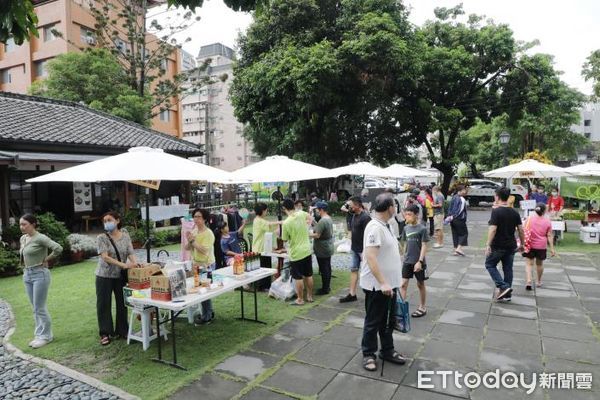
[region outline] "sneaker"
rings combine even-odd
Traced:
[[[513,290],[513,289],[509,287],[500,291],[500,292],[498,295],[497,300],[501,300],[506,298],[507,297],[511,298],[510,297],[512,296],[510,296]]]
[[[35,349],[40,348],[46,345],[52,341],[52,339],[47,340],[43,339],[36,339],[31,342],[31,347]]]
[[[349,294],[344,297],[339,299],[340,304],[341,303],[345,303],[357,301],[357,297],[358,296]]]
[[[435,243],[433,246],[433,248],[441,248],[444,246],[441,244]]]
[[[37,342],[36,341],[36,339],[33,339],[33,340],[29,342],[28,346],[31,347],[32,347],[33,343]]]

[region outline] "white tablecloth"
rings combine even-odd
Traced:
[[[178,204],[180,205],[175,205],[153,206],[149,207],[150,220],[155,221],[160,221],[169,219],[177,217],[182,217],[188,215],[189,211],[189,204]],[[141,210],[142,219],[146,220],[146,211],[145,207],[142,207]]]

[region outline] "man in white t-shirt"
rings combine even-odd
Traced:
[[[404,364],[406,361],[404,357],[394,350],[392,334],[394,323],[394,313],[396,298],[396,291],[401,285],[401,261],[397,239],[392,232],[388,222],[397,211],[392,196],[388,193],[381,193],[373,203],[375,212],[374,217],[367,225],[364,236],[364,254],[360,276],[360,285],[365,294],[365,303],[366,313],[362,338],[363,368],[369,371],[377,370],[376,357],[378,346],[378,335],[381,342],[379,357],[395,364]]]

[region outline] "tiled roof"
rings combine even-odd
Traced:
[[[80,146],[99,150],[118,149],[125,150],[132,147],[141,146],[160,148],[170,153],[192,156],[202,154],[196,145],[163,133],[158,132],[127,120],[94,110],[76,103],[10,93],[0,91],[0,148],[3,142],[61,146]]]

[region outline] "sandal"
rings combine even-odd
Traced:
[[[377,366],[375,357],[371,356],[366,356],[364,357],[363,358],[363,368],[368,371],[373,372],[377,370]]]
[[[465,253],[464,253],[460,251],[455,251],[455,255],[458,255],[464,257],[466,256]]]
[[[313,303],[314,301],[314,299],[310,298],[312,299],[307,299],[306,302],[309,303]]]
[[[301,303],[295,302],[297,301],[293,301],[289,303],[289,305],[294,306],[302,306],[306,303],[303,302]]]
[[[394,351],[393,353],[387,355],[379,354],[379,357],[384,360],[392,363],[400,365],[404,365],[406,362],[406,358],[398,352]]]
[[[100,340],[100,344],[103,346],[109,345],[111,341],[109,337],[110,336],[102,336]]]
[[[542,282],[537,282],[536,287],[538,288],[542,287]]]
[[[425,316],[427,313],[427,311],[426,310],[418,309],[412,313],[411,316],[411,317],[418,318]]]

